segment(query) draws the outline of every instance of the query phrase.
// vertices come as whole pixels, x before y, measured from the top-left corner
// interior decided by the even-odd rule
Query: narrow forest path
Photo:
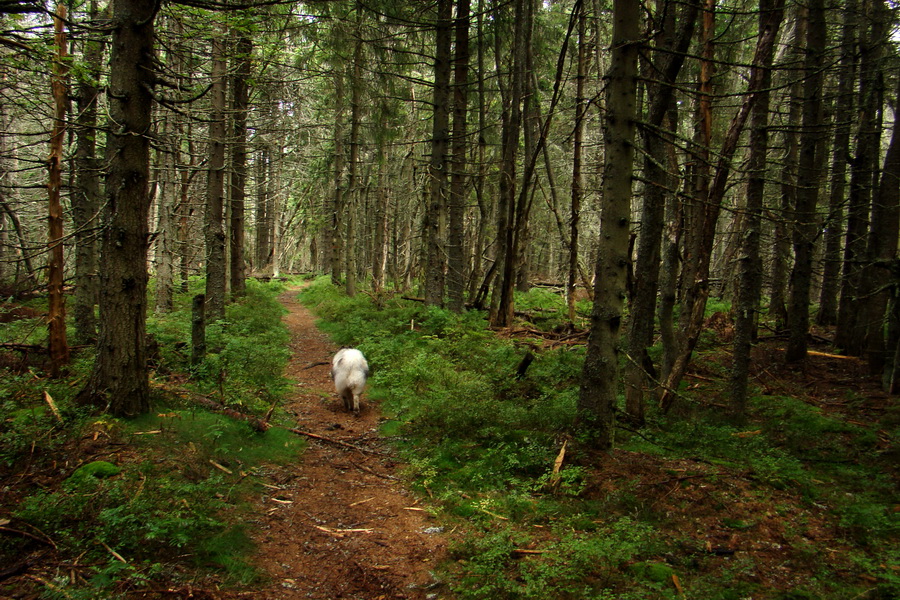
[[[283,319],[290,331],[292,355],[286,372],[295,384],[284,405],[288,412],[296,415],[296,429],[361,447],[364,451],[312,439],[298,464],[276,471],[266,483],[271,491],[261,502],[254,537],[259,550],[255,564],[269,576],[270,584],[253,597],[269,599],[422,599],[439,597],[431,571],[445,553],[443,536],[428,529],[435,526],[428,514],[416,505],[416,497],[403,488],[395,458],[378,434],[379,412],[364,395],[359,416],[345,412],[330,381],[330,360],[337,348],[315,327],[313,315],[297,301],[298,288],[283,293],[279,299],[289,312]]]

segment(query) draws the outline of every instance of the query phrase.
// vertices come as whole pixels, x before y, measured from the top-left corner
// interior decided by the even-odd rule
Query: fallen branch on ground
[[[269,423],[254,416],[245,414],[233,409],[227,407],[220,403],[204,397],[196,396],[192,399],[199,404],[233,418],[245,421],[256,431],[263,432],[270,428]]]
[[[373,450],[331,438],[293,428],[285,428],[290,432],[299,435],[345,447],[366,453],[384,456],[388,456],[385,453]]]
[[[318,362],[314,362],[303,368],[303,370],[306,370],[319,366],[329,365],[331,363],[327,361],[320,361]]]

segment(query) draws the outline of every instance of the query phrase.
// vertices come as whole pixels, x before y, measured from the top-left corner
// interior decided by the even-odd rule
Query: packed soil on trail
[[[308,447],[298,464],[275,471],[265,486],[271,491],[261,501],[259,521],[254,524],[258,568],[269,575],[269,586],[254,593],[254,597],[270,599],[423,599],[444,596],[431,572],[444,555],[446,545],[438,527],[400,480],[400,466],[378,433],[379,411],[364,394],[359,415],[346,412],[330,381],[330,360],[337,349],[315,326],[312,314],[296,300],[297,288],[284,293],[279,299],[290,312],[283,318],[291,333],[291,359],[286,373],[294,382],[294,389],[285,402],[287,411],[297,416],[295,428],[333,441],[324,441],[310,437]]]

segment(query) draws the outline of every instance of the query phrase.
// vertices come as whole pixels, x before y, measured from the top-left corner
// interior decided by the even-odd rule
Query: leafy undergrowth
[[[728,348],[714,328],[705,334],[680,404],[667,416],[650,411],[649,425],[639,431],[619,428],[614,453],[601,455],[566,437],[573,423],[584,347],[529,338],[505,339],[488,328],[481,313],[458,315],[401,299],[391,294],[346,296],[321,279],[301,295],[323,320],[321,325],[339,343],[361,347],[373,368],[369,395],[388,417],[382,431],[393,437],[411,467],[409,475],[423,495],[428,495],[454,537],[453,559],[443,566],[447,584],[461,599],[625,599],[853,598],[884,599],[900,597],[900,508],[897,498],[900,407],[864,376],[864,366],[851,359],[813,355],[800,371],[786,368],[773,341],[757,349],[754,397],[747,426],[737,429],[719,416],[726,397]],[[539,307],[542,320],[551,307],[546,291],[521,298],[517,305]],[[522,378],[515,377],[525,353],[539,350]],[[567,442],[562,469],[554,476],[553,465]]]
[[[282,286],[250,282],[247,296],[227,308],[226,321],[209,327],[207,357],[193,368],[190,363],[190,292],[178,296],[174,313],[151,317],[147,328],[159,345],[152,376],[153,406],[150,414],[129,421],[96,414],[72,401],[91,367],[90,350],[81,351],[65,378],[56,381],[43,378],[38,365],[23,366],[10,359],[0,378],[3,420],[0,424],[0,596],[27,593],[49,598],[125,598],[133,592],[145,597],[154,588],[165,595],[196,587],[209,589],[218,583],[247,584],[260,578],[247,560],[253,549],[245,528],[249,498],[263,489],[259,478],[275,465],[294,462],[305,442],[282,429],[255,432],[248,424],[198,407],[193,400],[201,396],[244,412],[265,415],[287,389],[282,371],[288,357],[287,336],[280,318],[284,310],[276,300]],[[20,320],[4,331],[7,340],[22,344],[40,343],[45,327]],[[59,409],[59,417],[50,408],[45,391]],[[192,291],[202,288],[202,281],[191,281]]]

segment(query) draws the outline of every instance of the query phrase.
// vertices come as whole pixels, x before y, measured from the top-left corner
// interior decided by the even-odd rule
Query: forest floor
[[[296,428],[334,441],[329,442],[312,438],[299,464],[274,470],[266,487],[271,491],[256,510],[260,520],[252,527],[257,548],[255,565],[268,576],[268,586],[253,593],[253,598],[280,599],[425,599],[438,584],[430,573],[445,554],[443,536],[413,495],[404,488],[399,465],[378,434],[380,411],[363,397],[359,416],[345,411],[330,381],[330,361],[337,348],[315,326],[315,317],[296,300],[297,289],[286,291],[279,299],[289,312],[284,318],[291,335],[291,357],[286,373],[295,387],[285,401],[285,410],[296,415]]]
[[[535,491],[522,508],[502,503],[502,494],[476,493],[453,506],[445,497],[439,519],[408,488],[403,465],[379,430],[381,410],[364,395],[359,415],[346,412],[330,381],[330,360],[338,348],[317,328],[313,314],[297,300],[299,287],[280,294],[292,354],[285,373],[292,385],[281,406],[308,444],[295,462],[254,469],[252,506],[239,508],[256,549],[250,560],[260,576],[252,587],[220,586],[222,575],[172,569],[183,575],[164,590],[143,583],[125,598],[291,599],[432,600],[453,596],[434,573],[449,581],[461,578],[512,592],[497,597],[539,598],[540,585],[575,583],[629,591],[628,597],[665,598],[841,598],[894,599],[900,586],[897,546],[899,503],[885,490],[900,489],[900,451],[897,440],[900,411],[895,397],[884,393],[862,359],[836,356],[821,331],[807,360],[793,366],[785,364],[782,337],[762,338],[753,353],[753,376],[760,393],[745,429],[733,431],[708,418],[726,405],[731,333],[724,315],[708,320],[706,344],[687,374],[691,402],[678,402],[662,428],[633,432],[611,453],[566,456],[583,474],[577,498]],[[62,446],[50,446],[50,460],[38,460],[27,431],[9,438],[23,443],[28,456],[20,470],[0,469],[0,551],[0,600],[44,597],[99,598],[91,595],[48,594],[67,578],[84,583],[97,566],[58,552],[52,540],[78,528],[25,534],[30,546],[11,545],[12,534],[28,527],[25,519],[7,521],[34,486],[48,493],[57,490],[76,466],[102,457],[134,473],[151,463],[200,474],[208,461],[183,441],[176,456],[156,455],[137,442],[137,434],[108,433],[100,419]],[[584,574],[570,566],[609,542],[600,535],[586,535],[627,519],[648,524],[661,548],[633,560],[584,567]],[[59,493],[41,509],[63,511],[84,495]],[[632,567],[666,565],[665,579],[649,581]],[[459,510],[487,499],[496,500],[498,511],[478,511],[474,519]],[[144,498],[142,475],[131,475],[137,491],[122,477],[120,490]],[[701,427],[707,445],[678,446]],[[171,423],[154,442],[179,440]],[[493,552],[506,535],[516,543],[512,550]],[[4,555],[4,538],[17,553]],[[466,537],[476,542],[469,548],[458,543]],[[235,437],[239,446],[248,445],[245,435]],[[177,421],[162,413],[157,420]],[[585,553],[570,559],[568,551]]]

